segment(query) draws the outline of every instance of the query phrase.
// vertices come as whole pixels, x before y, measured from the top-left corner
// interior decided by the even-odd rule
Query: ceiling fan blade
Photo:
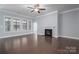
[[[40,11],[36,11],[39,13],[40,13]]]
[[[47,10],[44,8],[39,8],[39,10]]]
[[[35,9],[32,7],[28,7],[26,8]]]

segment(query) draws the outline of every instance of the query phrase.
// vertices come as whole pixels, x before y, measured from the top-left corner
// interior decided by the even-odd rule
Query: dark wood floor
[[[62,54],[75,53],[73,54],[77,53],[78,55],[79,51],[79,40],[72,39],[62,38],[54,38],[42,36],[30,35],[27,36],[27,35],[23,36],[13,37],[10,38],[0,39],[0,53],[3,54],[33,54],[37,53],[38,54],[43,54],[41,53],[46,54]]]

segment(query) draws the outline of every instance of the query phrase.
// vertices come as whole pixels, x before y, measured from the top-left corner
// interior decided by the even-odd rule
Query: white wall
[[[69,10],[67,13],[65,10],[65,13],[53,12],[55,13],[50,13],[46,15],[35,18],[36,21],[38,25],[38,34],[40,35],[44,35],[44,29],[47,28],[52,28],[52,30],[54,26],[55,28],[53,35],[55,37],[60,36],[58,37],[63,37],[72,38],[79,39],[79,8],[78,10],[74,9],[75,10]]]
[[[50,29],[48,28],[53,29],[54,26],[56,28],[52,31],[55,31],[53,32],[53,36],[56,37],[58,36],[58,18],[57,20],[58,16],[57,12],[58,13],[56,10],[55,12],[42,16],[36,18],[36,21],[38,25],[38,30],[37,30],[39,35],[44,35],[44,29],[46,28]]]
[[[68,12],[61,14],[60,13],[59,24],[60,22],[59,27],[59,35],[62,37],[77,38],[79,38],[79,10],[76,10]]]
[[[78,9],[77,16],[78,14],[77,19],[78,20],[77,23],[78,21],[77,26],[78,30],[77,28],[78,33],[77,34],[78,36],[77,37],[79,38],[79,11]]]

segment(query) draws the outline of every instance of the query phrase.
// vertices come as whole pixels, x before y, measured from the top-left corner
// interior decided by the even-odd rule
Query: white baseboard
[[[78,37],[74,37],[66,36],[59,36],[61,37],[68,38],[75,39],[79,40],[79,38]]]
[[[57,38],[60,36],[54,35],[52,35],[52,37]]]
[[[25,35],[33,34],[33,32],[29,33],[21,34],[16,35],[12,35],[0,37],[0,39],[12,37],[18,36]]]

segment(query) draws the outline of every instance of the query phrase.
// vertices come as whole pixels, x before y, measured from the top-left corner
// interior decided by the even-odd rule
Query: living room
[[[4,5],[0,5],[1,9],[0,7],[0,40],[1,38],[0,43],[0,53],[15,53],[13,54],[18,53],[16,54],[21,53],[19,54],[23,53],[27,53],[25,54],[32,53],[44,53],[42,54],[47,53],[45,54],[53,53],[51,54],[56,53],[79,53],[78,49],[79,43],[79,25],[78,27],[79,23],[79,4],[2,4]]]

